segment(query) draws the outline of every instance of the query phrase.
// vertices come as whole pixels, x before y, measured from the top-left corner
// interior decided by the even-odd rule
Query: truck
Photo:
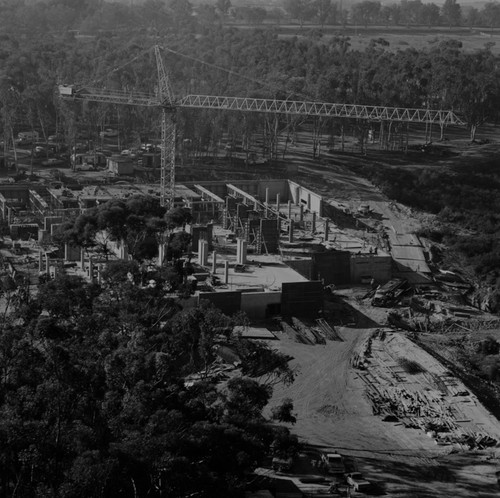
[[[391,306],[398,301],[401,296],[409,289],[409,285],[407,279],[396,278],[391,280],[376,290],[371,302],[371,306],[383,307],[387,307]]]
[[[346,480],[347,484],[351,487],[357,492],[364,492],[369,491],[371,487],[371,483],[364,478],[360,472],[353,472],[346,475]]]
[[[321,462],[323,466],[327,473],[332,475],[339,476],[343,476],[345,472],[345,467],[343,459],[341,455],[335,452],[333,453],[326,453],[321,454]]]
[[[28,131],[24,132],[19,132],[18,135],[18,139],[21,141],[29,142],[38,141],[39,139],[39,133],[36,131]]]

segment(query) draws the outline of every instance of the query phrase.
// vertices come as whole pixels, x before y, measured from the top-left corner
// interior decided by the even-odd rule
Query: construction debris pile
[[[284,321],[280,321],[280,325],[283,332],[291,339],[296,342],[309,345],[322,344],[326,344],[326,340],[339,341],[343,341],[343,339],[335,329],[325,320],[321,318],[316,320],[315,325],[307,325],[302,321],[295,317],[291,317],[292,325]]]
[[[407,428],[422,430],[439,445],[453,445],[463,450],[481,449],[498,445],[497,440],[477,426],[467,416],[467,406],[476,405],[477,401],[465,388],[462,383],[443,367],[441,371],[430,371],[418,361],[414,360],[411,352],[413,343],[400,334],[396,334],[380,329],[371,334],[361,345],[350,363],[357,369],[359,376],[366,386],[366,395],[370,402],[374,414],[382,417],[386,422],[400,422]],[[405,353],[405,357],[398,356]]]

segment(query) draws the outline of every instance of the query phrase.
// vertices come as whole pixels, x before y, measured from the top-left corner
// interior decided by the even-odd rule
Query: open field
[[[279,25],[263,24],[258,29],[271,29],[276,32],[280,38],[285,39],[296,37],[321,36],[324,42],[330,42],[333,38],[345,36],[350,38],[350,45],[352,50],[363,50],[370,45],[371,40],[382,38],[389,42],[388,51],[404,50],[408,48],[422,49],[431,48],[443,41],[452,39],[461,41],[465,51],[474,51],[484,49],[486,44],[490,45],[492,53],[500,55],[500,29],[481,28],[479,27],[472,28],[462,27],[456,28],[413,26],[328,26],[305,24],[302,28],[297,24],[283,24]],[[230,25],[242,29],[255,29],[256,25]]]

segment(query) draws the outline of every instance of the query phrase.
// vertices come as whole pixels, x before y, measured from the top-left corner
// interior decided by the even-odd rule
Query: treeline
[[[352,50],[349,37],[339,35],[322,40],[313,33],[299,38],[283,39],[273,30],[244,30],[207,24],[205,18],[192,15],[193,7],[185,0],[171,0],[167,3],[149,0],[140,6],[106,3],[53,0],[25,6],[17,2],[5,1],[0,5],[1,40],[0,53],[0,107],[3,138],[7,144],[22,128],[38,130],[42,136],[58,131],[65,134],[70,143],[82,129],[95,134],[109,123],[130,131],[125,141],[139,141],[141,132],[158,128],[156,117],[150,110],[123,106],[119,108],[103,104],[67,105],[59,100],[55,91],[57,83],[64,83],[129,91],[153,92],[157,84],[156,62],[152,52],[146,50],[156,43],[164,44],[170,51],[164,54],[175,95],[196,94],[229,95],[434,109],[452,109],[469,125],[472,140],[478,126],[488,119],[496,119],[500,108],[500,65],[488,46],[473,53],[464,52],[459,41],[446,40],[432,44],[425,50],[408,49],[395,51],[384,38],[373,39],[365,51]],[[179,135],[191,141],[193,149],[203,152],[219,142],[224,132],[232,139],[245,142],[256,132],[266,136],[266,154],[277,155],[277,134],[293,134],[302,118],[248,115],[243,118],[228,113],[181,111],[178,125]],[[315,130],[329,130],[333,135],[345,127],[342,122],[315,122]],[[359,134],[367,133],[363,123],[359,123]],[[398,126],[388,124],[391,133],[395,134]],[[83,28],[85,33],[94,33],[89,39],[81,36]]]
[[[9,0],[2,0],[0,7],[4,13],[3,22],[7,28],[30,30],[55,29],[66,28],[85,31],[101,29],[105,26],[110,29],[138,26],[155,29],[181,22],[185,24],[217,24],[246,23],[258,25],[297,22],[302,26],[306,24],[318,24],[322,26],[367,26],[371,25],[394,26],[424,26],[429,27],[444,26],[448,27],[459,26],[491,28],[500,27],[500,3],[487,1],[480,9],[468,4],[462,6],[457,0],[447,0],[440,6],[434,3],[420,0],[403,0],[389,4],[376,0],[365,0],[348,5],[340,0],[283,0],[261,5],[253,3],[247,5],[229,0],[214,0],[189,3],[189,0],[145,0],[141,2],[118,2],[94,0],[84,0],[77,2],[66,0],[40,0],[36,2]]]
[[[375,0],[366,0],[353,4],[350,9],[342,8],[342,2],[329,0],[284,0],[283,5],[285,12],[292,18],[298,20],[301,24],[305,22],[315,22],[324,25],[360,25],[365,26],[372,25],[395,26],[425,26],[429,27],[440,26],[500,27],[500,5],[496,2],[489,2],[479,9],[470,5],[463,6],[456,0],[447,0],[440,6],[430,2],[425,3],[420,0],[404,0],[400,2],[388,3]]]

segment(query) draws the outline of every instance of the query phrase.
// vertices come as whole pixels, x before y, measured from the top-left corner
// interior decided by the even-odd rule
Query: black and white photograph
[[[457,0],[0,0],[0,498],[324,498],[377,496],[391,498],[492,498],[500,496],[500,1]]]

